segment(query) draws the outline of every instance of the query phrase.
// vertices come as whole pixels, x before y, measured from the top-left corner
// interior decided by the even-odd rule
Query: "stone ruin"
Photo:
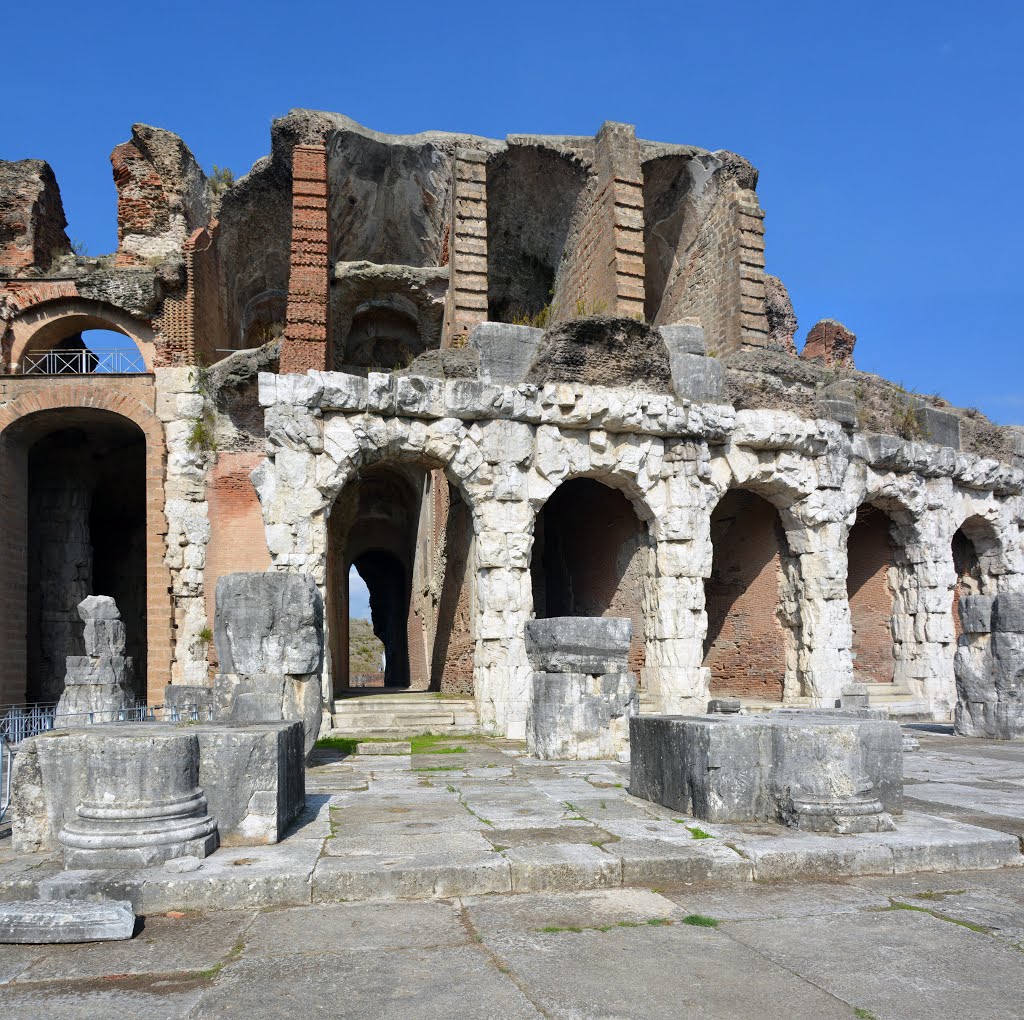
[[[714,715],[699,732],[761,745],[765,816],[851,818],[893,813],[848,759],[831,762],[850,810],[832,811],[826,792],[789,781],[803,755],[780,750],[800,727],[783,709],[822,714],[854,695],[865,711],[927,721],[956,718],[959,733],[1019,738],[1020,600],[1024,587],[1024,434],[856,369],[855,332],[830,318],[812,326],[798,354],[798,323],[784,283],[768,273],[757,169],[737,153],[640,139],[629,125],[608,122],[593,136],[382,135],[335,113],[298,110],[273,122],[269,154],[238,180],[209,179],[177,135],[139,123],[111,155],[118,200],[118,250],[98,258],[73,252],[55,175],[43,161],[0,162],[0,477],[6,498],[0,516],[11,557],[0,583],[4,702],[60,703],[59,715],[109,718],[132,699],[167,717],[197,711],[197,778],[221,839],[274,839],[299,794],[293,780],[243,776],[244,747],[267,740],[285,757],[342,723],[352,699],[347,633],[353,570],[369,587],[373,631],[385,647],[388,686],[461,700],[484,732],[525,740],[538,755],[619,754],[628,722],[672,714],[701,718],[710,704],[774,711],[771,738],[747,714]],[[26,781],[19,841],[49,846],[86,823],[56,795],[47,763],[84,738],[40,738],[18,756]],[[614,654],[590,664],[544,652],[595,622],[617,632]],[[116,330],[128,344],[111,373],[84,347],[83,330]],[[824,727],[873,727],[824,715]]]
[[[132,658],[125,655],[126,641],[125,627],[114,599],[108,596],[89,595],[78,606],[78,613],[84,625],[83,632],[86,655],[82,656],[68,656],[65,686],[55,713],[55,725],[59,727],[116,721],[125,710],[134,706],[134,664]]]
[[[955,732],[961,735],[1002,739],[1024,739],[1024,595],[1005,593],[994,597],[978,595],[962,599],[959,607],[962,630],[956,654],[955,665],[958,700],[955,712]]]

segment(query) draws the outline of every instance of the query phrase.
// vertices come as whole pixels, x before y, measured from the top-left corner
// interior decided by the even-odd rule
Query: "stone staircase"
[[[897,683],[871,683],[866,685],[868,689],[869,704],[870,708],[885,708],[889,713],[890,717],[899,721],[931,721],[934,717],[927,704],[917,699],[909,688]]]
[[[334,702],[332,717],[332,734],[340,736],[410,736],[427,732],[453,735],[473,733],[479,731],[479,722],[474,700],[470,698],[440,697],[436,692],[385,691],[347,694]]]

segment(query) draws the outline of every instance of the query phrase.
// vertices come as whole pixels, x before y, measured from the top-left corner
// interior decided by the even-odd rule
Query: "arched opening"
[[[853,680],[862,683],[892,683],[895,677],[896,655],[893,634],[893,620],[895,604],[895,561],[896,547],[892,537],[893,523],[886,511],[867,503],[858,508],[855,522],[849,533],[847,586],[852,632]]]
[[[37,375],[134,374],[150,371],[153,354],[152,329],[118,309],[97,302],[58,301],[44,303],[21,314],[12,324],[11,371],[16,374]]]
[[[415,306],[408,301],[394,295],[388,302],[368,302],[358,307],[353,315],[351,328],[344,346],[344,363],[349,366],[388,371],[406,367],[423,349]]]
[[[564,616],[627,617],[634,623],[628,666],[640,679],[646,660],[646,632],[647,580],[652,574],[652,553],[648,529],[624,493],[588,477],[565,481],[548,499],[536,521],[531,566],[531,575],[535,615],[539,618]]]
[[[799,622],[795,595],[796,567],[778,511],[773,505],[751,491],[735,488],[724,495],[712,513],[710,524],[713,553],[711,573],[705,583],[705,598],[708,627],[704,645],[704,664],[711,672],[710,692],[714,696],[728,695],[752,701],[779,702],[790,692],[794,698],[801,695],[796,659]]]
[[[998,553],[998,538],[991,524],[979,516],[971,516],[954,533],[951,543],[951,554],[955,575],[951,607],[955,637],[959,638],[961,631],[959,608],[960,599],[965,596],[994,593],[995,589],[993,575]]]
[[[473,643],[472,626],[472,528],[468,508],[442,471],[418,465],[388,463],[365,468],[342,490],[335,502],[329,519],[327,617],[335,694],[341,696],[350,688],[369,686],[459,694],[472,694]]]
[[[128,654],[134,659],[136,698],[145,701],[147,673],[147,623],[146,446],[144,433],[130,421],[107,411],[69,411],[37,415],[25,446],[27,479],[24,528],[27,550],[25,633],[26,651],[25,700],[45,704],[57,700],[63,690],[67,655],[84,655],[83,626],[77,612],[78,603],[89,594],[111,595],[117,602],[126,629]]]

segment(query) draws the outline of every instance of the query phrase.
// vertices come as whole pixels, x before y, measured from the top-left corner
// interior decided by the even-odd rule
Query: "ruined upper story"
[[[76,347],[85,328],[114,328],[134,340],[146,369],[220,362],[234,352],[259,349],[259,368],[413,372],[479,377],[494,331],[474,330],[487,321],[543,330],[525,381],[576,381],[657,389],[676,387],[677,395],[793,411],[806,418],[835,418],[848,428],[926,439],[1010,462],[1021,455],[1019,431],[995,427],[976,411],[955,412],[937,398],[919,398],[853,367],[853,334],[830,319],[813,326],[799,356],[794,341],[797,323],[785,286],[765,272],[764,217],[756,195],[757,170],[736,153],[639,140],[631,126],[606,122],[594,137],[513,135],[503,141],[441,131],[402,136],[373,132],[338,114],[299,110],[272,123],[270,152],[239,180],[207,177],[183,141],[170,132],[140,124],[110,156],[118,198],[118,249],[95,259],[73,253],[57,183],[47,163],[35,159],[0,163],[0,320],[4,373],[24,373],[40,350]],[[700,326],[704,337],[697,347],[671,350],[659,328],[680,323]],[[674,376],[694,372],[694,387]]]

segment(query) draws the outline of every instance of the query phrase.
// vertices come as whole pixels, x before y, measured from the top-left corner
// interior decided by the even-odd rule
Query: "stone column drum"
[[[76,809],[76,817],[66,822],[58,834],[66,869],[143,867],[186,855],[205,857],[217,847],[217,824],[207,812],[207,800],[198,785],[199,745],[197,736],[182,729],[143,724],[89,728],[82,765],[86,773],[86,796]]]

